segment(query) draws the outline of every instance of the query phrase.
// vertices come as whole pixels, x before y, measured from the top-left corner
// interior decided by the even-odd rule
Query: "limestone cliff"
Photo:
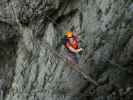
[[[0,91],[4,91],[4,100],[132,100],[133,94],[133,77],[132,79],[133,71],[133,44],[133,0],[0,0],[0,57]],[[80,55],[80,64],[76,65],[69,62],[64,58],[65,49],[61,42],[61,40],[65,32],[70,30],[78,32],[79,44],[80,47],[84,48],[84,51]]]

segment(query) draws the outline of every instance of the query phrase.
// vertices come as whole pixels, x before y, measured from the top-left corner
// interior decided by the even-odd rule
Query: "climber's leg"
[[[78,65],[80,59],[80,55],[79,54],[75,54],[75,60]]]
[[[66,59],[72,63],[77,64],[77,60],[76,55],[77,54],[67,53],[65,56]]]

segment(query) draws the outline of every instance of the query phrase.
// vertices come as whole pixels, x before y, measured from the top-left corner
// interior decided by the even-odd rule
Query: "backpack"
[[[66,45],[67,41],[67,37],[68,36],[64,35],[63,40],[63,44]]]

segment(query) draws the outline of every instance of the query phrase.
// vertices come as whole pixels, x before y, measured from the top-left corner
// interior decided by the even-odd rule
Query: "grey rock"
[[[133,45],[132,47],[133,39],[133,35],[132,4],[132,0],[1,0],[0,3],[0,71],[0,77],[6,80],[8,84],[8,91],[5,95],[5,100],[82,100],[86,99],[93,100],[116,100],[121,99],[118,92],[121,87],[126,87],[133,82],[131,77],[132,71],[131,71],[133,63]],[[79,38],[79,47],[83,46],[85,50],[80,54],[81,58],[80,61],[83,65],[79,64],[80,69],[84,72],[83,76],[80,71],[75,70],[76,65],[69,62],[64,58],[65,48],[60,42],[66,31],[72,31],[77,31]],[[94,86],[91,82],[86,80],[84,75],[90,75],[92,78],[100,83],[98,86]],[[87,92],[91,92],[91,89],[94,90],[94,94],[87,96],[84,95],[89,93]],[[130,91],[126,96],[130,98],[132,97],[132,93]],[[91,86],[96,88],[92,89]]]

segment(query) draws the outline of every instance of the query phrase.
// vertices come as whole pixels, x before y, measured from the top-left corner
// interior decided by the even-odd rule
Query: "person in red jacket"
[[[66,32],[66,38],[65,47],[66,47],[68,52],[67,57],[68,59],[74,63],[78,63],[79,61],[78,57],[77,56],[78,53],[84,50],[82,48],[78,48],[78,42],[76,36],[74,36],[72,32]]]

